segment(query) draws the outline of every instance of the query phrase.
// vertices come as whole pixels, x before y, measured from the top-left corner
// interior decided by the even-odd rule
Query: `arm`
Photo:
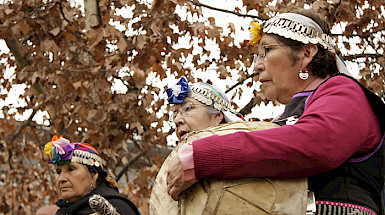
[[[378,122],[361,88],[353,81],[341,75],[330,79],[320,87],[312,96],[304,113],[295,125],[289,125],[267,130],[251,132],[238,132],[233,134],[221,136],[213,136],[199,140],[193,142],[193,154],[196,177],[200,179],[208,177],[218,179],[235,179],[247,177],[303,177],[323,173],[339,166],[354,154],[366,152],[372,148],[379,142],[381,137]]]

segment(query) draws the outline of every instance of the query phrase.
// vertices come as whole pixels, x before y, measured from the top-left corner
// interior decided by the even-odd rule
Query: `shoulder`
[[[353,90],[358,90],[362,91],[362,88],[357,80],[354,79],[354,78],[343,75],[335,75],[326,80],[326,81],[319,86],[319,88],[330,87],[337,88],[340,90],[350,90],[355,89]]]
[[[316,90],[315,89],[314,95],[323,96],[338,96],[340,99],[347,98],[354,100],[360,100],[366,97],[364,90],[365,87],[363,86],[356,80],[354,78],[343,75],[336,75],[329,78],[321,84],[320,84]]]
[[[136,206],[128,199],[120,194],[114,189],[106,186],[101,186],[95,190],[95,193],[98,194],[102,196],[115,207],[120,214],[137,214],[133,211],[137,210]]]

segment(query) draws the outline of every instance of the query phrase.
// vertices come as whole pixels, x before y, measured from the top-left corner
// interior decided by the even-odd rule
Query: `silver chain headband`
[[[71,159],[71,162],[74,162],[83,164],[91,166],[95,166],[97,167],[102,166],[102,161],[100,157],[100,156],[97,155],[86,151],[80,150],[76,150],[76,148],[73,152]]]
[[[196,85],[191,85],[190,88],[188,96],[189,96],[207,105],[212,105],[213,103],[214,108],[220,111],[226,111],[230,110],[230,104],[224,99],[210,90]]]
[[[264,33],[270,33],[274,34],[297,41],[307,44],[309,43],[322,45],[326,49],[327,49],[335,54],[334,43],[332,37],[322,32],[322,30],[318,24],[311,19],[305,16],[299,14],[291,13],[284,13],[270,19],[264,23],[262,29]]]

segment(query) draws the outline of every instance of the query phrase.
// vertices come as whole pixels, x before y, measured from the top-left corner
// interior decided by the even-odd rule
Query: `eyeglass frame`
[[[267,54],[267,50],[271,47],[278,46],[282,46],[282,44],[271,44],[267,45],[262,45],[258,46],[258,53],[253,55],[253,64],[255,64],[259,57],[262,61],[263,60],[265,59]],[[261,49],[262,47],[264,51],[261,51]],[[262,53],[264,54],[261,54]]]
[[[190,104],[192,106],[202,106],[206,107],[208,105],[203,104],[199,104],[190,102],[186,102],[186,103],[181,104],[181,108],[178,110],[172,110],[172,112],[170,116],[170,121],[174,121],[179,113],[184,117],[186,116],[185,114],[191,111],[192,108],[186,111],[185,110],[181,111],[182,107],[188,104]]]

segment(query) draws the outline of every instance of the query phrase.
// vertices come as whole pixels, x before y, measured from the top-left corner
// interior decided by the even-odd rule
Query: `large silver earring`
[[[91,183],[91,190],[92,192],[95,188],[93,183]]]
[[[305,80],[307,80],[309,78],[309,74],[307,70],[307,68],[305,72],[302,71],[302,69],[301,67],[299,74],[300,79]]]

